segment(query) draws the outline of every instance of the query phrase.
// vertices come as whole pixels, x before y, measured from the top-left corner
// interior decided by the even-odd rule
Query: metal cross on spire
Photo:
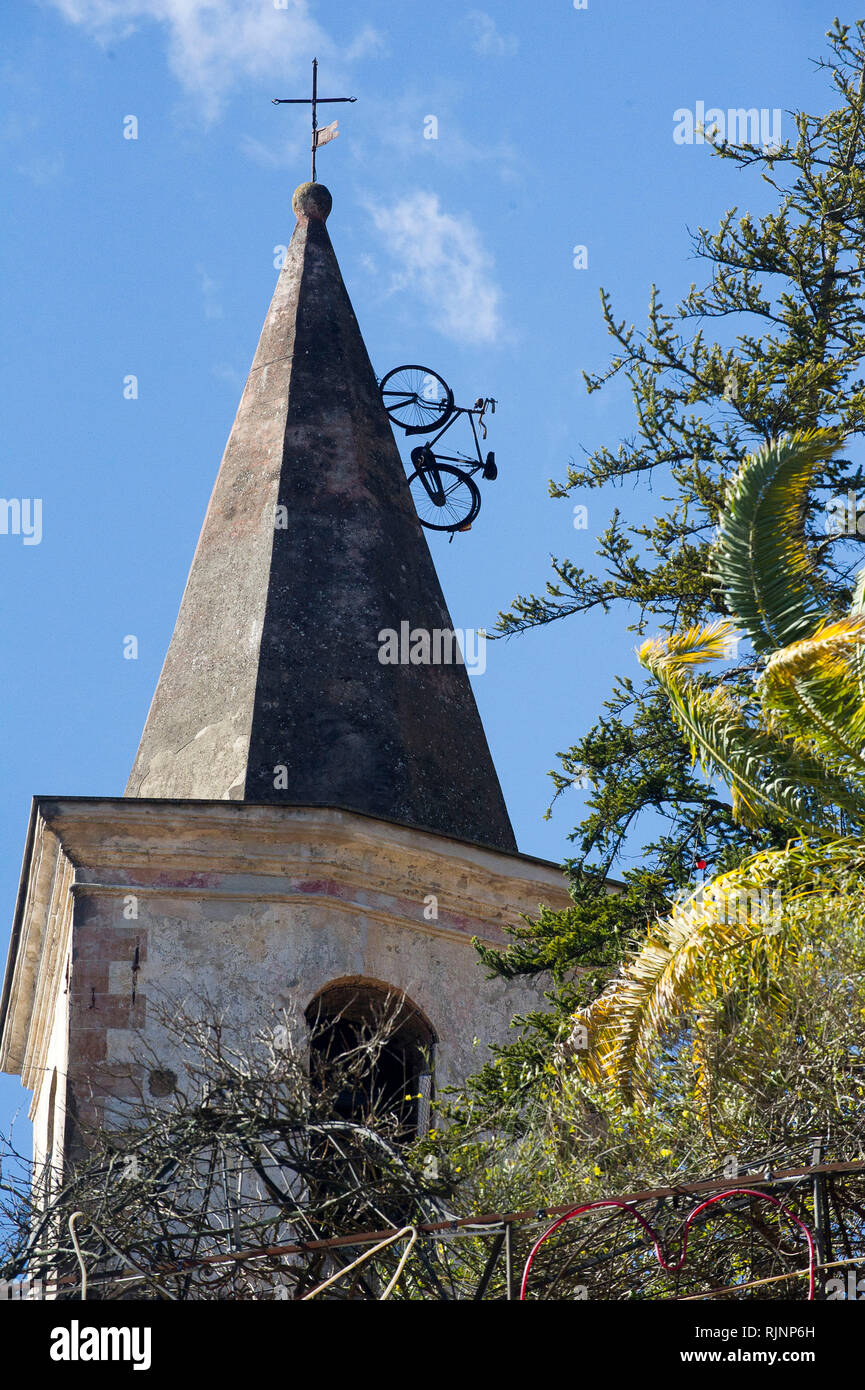
[[[317,93],[317,59],[313,59],[312,98],[272,99],[272,104],[310,104],[312,109],[312,183],[316,182],[316,150],[338,136],[337,121],[319,130],[317,122],[317,108],[319,104],[352,103],[356,101],[356,97],[320,98]]]

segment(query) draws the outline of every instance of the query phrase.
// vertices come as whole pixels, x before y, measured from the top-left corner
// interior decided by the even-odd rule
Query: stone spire
[[[408,487],[371,365],[325,226],[332,199],[324,185],[304,184],[293,195],[297,222],[217,477],[171,641],[126,791],[127,797],[223,799],[341,807],[513,851],[515,840],[465,668],[462,664],[382,664],[379,634],[384,630],[449,631],[451,621]]]

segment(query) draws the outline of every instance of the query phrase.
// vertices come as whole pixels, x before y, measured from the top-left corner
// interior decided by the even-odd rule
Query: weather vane
[[[312,98],[271,99],[273,104],[310,104],[312,109],[312,183],[316,182],[316,153],[318,148],[338,136],[338,121],[334,121],[329,125],[319,129],[317,122],[317,108],[318,104],[351,103],[356,101],[356,97],[320,98],[317,93],[317,59],[313,59]]]

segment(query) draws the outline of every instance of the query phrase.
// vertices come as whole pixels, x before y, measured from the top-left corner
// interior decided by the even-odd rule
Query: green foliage
[[[734,810],[748,824],[759,824],[768,814],[782,816],[805,842],[791,850],[765,850],[679,904],[655,925],[629,965],[580,1016],[580,1026],[593,1034],[583,1068],[596,1079],[645,1100],[654,1083],[653,1053],[666,1031],[686,1012],[704,1037],[709,1030],[707,1010],[738,987],[742,971],[762,987],[768,1016],[785,987],[784,974],[791,946],[782,895],[805,892],[825,897],[836,891],[838,875],[863,862],[865,815],[865,702],[859,677],[865,629],[860,601],[865,581],[856,584],[851,613],[845,617],[821,611],[813,582],[816,569],[801,536],[810,483],[817,469],[840,445],[834,431],[810,431],[773,442],[747,458],[729,488],[714,557],[725,600],[766,665],[756,684],[759,717],[753,721],[722,685],[708,686],[694,668],[721,656],[731,625],[723,621],[643,643],[639,657],[668,696],[674,718],[706,771],[720,775],[732,789]],[[755,895],[767,901],[756,912],[728,910]],[[779,902],[773,911],[764,911],[773,891]]]
[[[593,611],[620,613],[631,631],[672,631],[723,619],[729,610],[709,559],[727,488],[749,453],[788,432],[821,427],[853,439],[865,432],[865,302],[862,209],[865,204],[865,20],[846,27],[835,21],[823,66],[834,88],[835,107],[824,115],[796,114],[792,137],[777,152],[723,144],[713,153],[745,170],[758,171],[774,193],[774,209],[762,216],[731,208],[715,231],[699,226],[691,249],[710,271],[670,312],[652,288],[646,329],[641,332],[616,315],[608,294],[602,293],[602,312],[615,349],[607,370],[585,376],[590,393],[623,375],[630,387],[637,423],[632,437],[588,452],[550,492],[555,497],[627,482],[649,485],[670,504],[646,524],[629,524],[618,509],[598,539],[596,574],[567,559],[553,559],[553,576],[541,594],[518,597],[498,621],[500,636]],[[585,817],[571,834],[577,851],[570,864],[578,910],[519,929],[508,952],[484,954],[487,967],[502,976],[551,970],[557,983],[582,968],[585,947],[600,933],[613,957],[693,880],[696,860],[726,870],[760,850],[783,847],[789,833],[783,821],[793,808],[784,798],[763,807],[758,826],[738,824],[726,797],[695,774],[666,700],[653,680],[644,686],[620,675],[596,723],[559,755],[554,802],[579,778],[590,778]],[[862,472],[848,460],[822,445],[800,498],[799,544],[809,559],[807,590],[821,609],[846,609],[851,598],[850,557],[863,538],[825,534],[827,499],[863,488]],[[748,720],[759,658],[755,653],[702,680],[707,691],[717,686],[719,707],[729,693]],[[607,905],[598,880],[619,871],[627,892]],[[550,999],[560,1016],[572,1010],[572,984],[558,983]],[[620,869],[639,836],[644,842],[637,870]],[[536,1047],[543,1053],[551,1030],[534,1022]],[[796,752],[803,767],[813,749]],[[771,740],[771,728],[754,734]]]
[[[539,1070],[519,1129],[512,1125],[507,1100],[499,1117],[492,1115],[488,1097],[467,1097],[452,1129],[438,1139],[451,1171],[460,1173],[459,1204],[467,1212],[528,1210],[731,1176],[731,1160],[745,1173],[810,1163],[813,1135],[830,1135],[832,1161],[856,1161],[865,1156],[865,909],[855,876],[846,880],[839,867],[834,893],[787,900],[785,934],[775,939],[785,989],[774,995],[754,971],[742,969],[704,1010],[709,1029],[671,1026],[661,1045],[663,1064],[643,1105],[617,1095],[561,1055]],[[807,1263],[790,1255],[798,1247],[763,1208],[749,1204],[696,1230],[684,1271],[675,1278],[662,1272],[626,1217],[605,1210],[577,1219],[539,1259],[529,1294],[535,1298],[570,1299],[583,1287],[589,1299],[668,1298],[786,1273]],[[861,1175],[837,1187],[830,1208],[830,1240],[838,1255],[865,1256],[865,1179]],[[662,1229],[673,1248],[687,1199],[676,1207],[644,1204],[642,1212]],[[804,1280],[762,1286],[747,1297],[788,1299],[806,1296]],[[810,1224],[810,1182],[785,1188],[783,1198]],[[517,1228],[517,1259],[521,1262],[538,1227],[530,1232]],[[478,1138],[478,1126],[495,1131],[492,1140]],[[802,866],[790,862],[791,883]]]

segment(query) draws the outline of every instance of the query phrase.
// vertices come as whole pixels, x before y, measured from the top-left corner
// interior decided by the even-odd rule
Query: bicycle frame
[[[450,456],[435,454],[436,459],[461,465],[471,465],[465,471],[473,474],[484,467],[474,416],[478,415],[478,423],[482,424],[487,402],[480,410],[462,407],[455,407],[445,423],[434,437],[425,444],[424,451],[432,453],[436,444],[461,415],[468,415],[478,462],[472,466],[471,459],[464,455]],[[415,427],[405,433],[421,433],[425,431]]]

